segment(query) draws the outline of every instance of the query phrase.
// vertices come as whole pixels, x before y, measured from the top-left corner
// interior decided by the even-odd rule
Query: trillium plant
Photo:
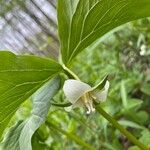
[[[90,114],[94,112],[100,113],[105,118],[134,144],[144,150],[149,149],[144,145],[114,119],[102,108],[101,103],[106,101],[110,82],[106,76],[98,85],[93,87],[87,83],[85,83],[75,74],[76,70],[72,71],[70,68],[75,57],[82,51],[93,44],[105,34],[117,27],[128,22],[150,16],[150,0],[106,0],[58,0],[57,9],[58,31],[60,46],[60,58],[58,62],[48,58],[42,58],[37,56],[21,55],[16,55],[7,51],[0,51],[0,137],[2,140],[2,149],[7,150],[14,150],[18,149],[23,150],[31,150],[32,148],[31,140],[34,133],[46,120],[51,105],[54,104],[53,98],[59,90],[63,90],[67,100],[71,103],[64,108],[69,111],[77,107],[85,107],[87,110],[86,114]],[[9,129],[7,128],[12,118],[22,103],[29,98],[32,98],[33,106],[32,114],[27,120],[18,122],[16,125]],[[67,79],[64,83],[63,87],[61,87],[61,79],[65,79],[63,74],[67,75]],[[56,103],[55,105],[63,106],[63,105]],[[85,145],[90,149],[87,145],[82,143],[85,147]],[[100,77],[101,80],[104,77]],[[93,81],[94,84],[97,81]]]

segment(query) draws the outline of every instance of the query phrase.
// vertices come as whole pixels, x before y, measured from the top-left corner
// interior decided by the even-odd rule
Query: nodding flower
[[[106,101],[107,97],[107,95],[109,87],[109,81],[105,78],[104,80],[99,83],[99,84],[94,87],[92,87],[86,83],[83,82],[78,80],[69,79],[65,81],[63,88],[64,93],[69,102],[71,102],[72,105],[68,107],[65,108],[66,111],[70,111],[75,108],[78,107],[86,107],[87,109],[87,114],[89,114],[93,112],[95,112],[95,108],[93,106],[93,100],[95,100],[97,102],[102,102]]]

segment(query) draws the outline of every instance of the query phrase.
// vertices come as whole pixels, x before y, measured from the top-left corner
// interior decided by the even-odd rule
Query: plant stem
[[[122,126],[112,117],[106,112],[98,105],[95,105],[96,110],[107,120],[116,128],[124,135],[134,144],[138,146],[138,147],[143,150],[147,150],[149,149],[138,140],[129,132],[124,128],[122,127],[124,126]]]
[[[60,103],[62,104],[58,103],[55,103],[51,102],[51,105],[59,107],[68,107],[72,105],[72,104],[68,102],[69,103]]]
[[[68,68],[63,64],[62,66],[64,70],[68,72],[74,79],[79,80],[80,80],[78,76]]]
[[[49,121],[46,121],[46,125],[47,124],[49,128],[53,129],[63,134],[63,135],[67,135],[66,136],[74,141],[81,146],[88,150],[95,150],[95,148],[89,144],[81,140],[81,138],[76,135],[75,135],[71,133],[67,132],[59,127],[55,125]]]

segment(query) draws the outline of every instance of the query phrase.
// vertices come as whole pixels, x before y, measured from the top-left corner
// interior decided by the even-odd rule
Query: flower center
[[[83,95],[82,98],[87,109],[87,114],[90,114],[91,112],[95,112],[95,108],[93,106],[93,100],[89,93],[87,93]]]

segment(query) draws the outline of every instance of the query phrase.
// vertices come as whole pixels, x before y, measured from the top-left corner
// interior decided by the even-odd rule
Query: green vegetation
[[[113,0],[109,2],[106,0],[99,1],[70,0],[58,0],[58,26],[60,42],[60,63],[48,58],[43,58],[35,56],[16,55],[12,53],[3,51],[0,52],[0,136],[2,140],[0,145],[0,149],[5,150],[50,150],[66,149],[68,150],[77,149],[98,150],[96,149],[109,150],[141,150],[148,150],[150,147],[150,111],[149,107],[150,103],[150,26],[150,19],[146,18],[126,24],[120,27],[119,26],[127,22],[137,19],[150,16],[150,0],[145,0],[141,1],[135,0],[122,1]],[[71,90],[69,88],[73,89],[78,84],[73,84],[68,88],[69,92],[81,102],[80,107],[67,112],[66,107],[73,107],[77,101],[68,100],[64,88],[65,81],[70,79],[76,79],[75,82],[85,82],[79,84],[89,88],[89,84],[95,91],[98,87],[103,93],[107,81],[111,82],[108,94],[106,101],[101,101],[105,99],[99,99],[99,104],[92,89],[84,90],[82,86],[80,92],[79,89]],[[109,33],[102,37],[107,31],[111,31],[117,26],[113,33]],[[91,113],[87,115],[86,108]],[[80,93],[79,97],[73,93]]]

